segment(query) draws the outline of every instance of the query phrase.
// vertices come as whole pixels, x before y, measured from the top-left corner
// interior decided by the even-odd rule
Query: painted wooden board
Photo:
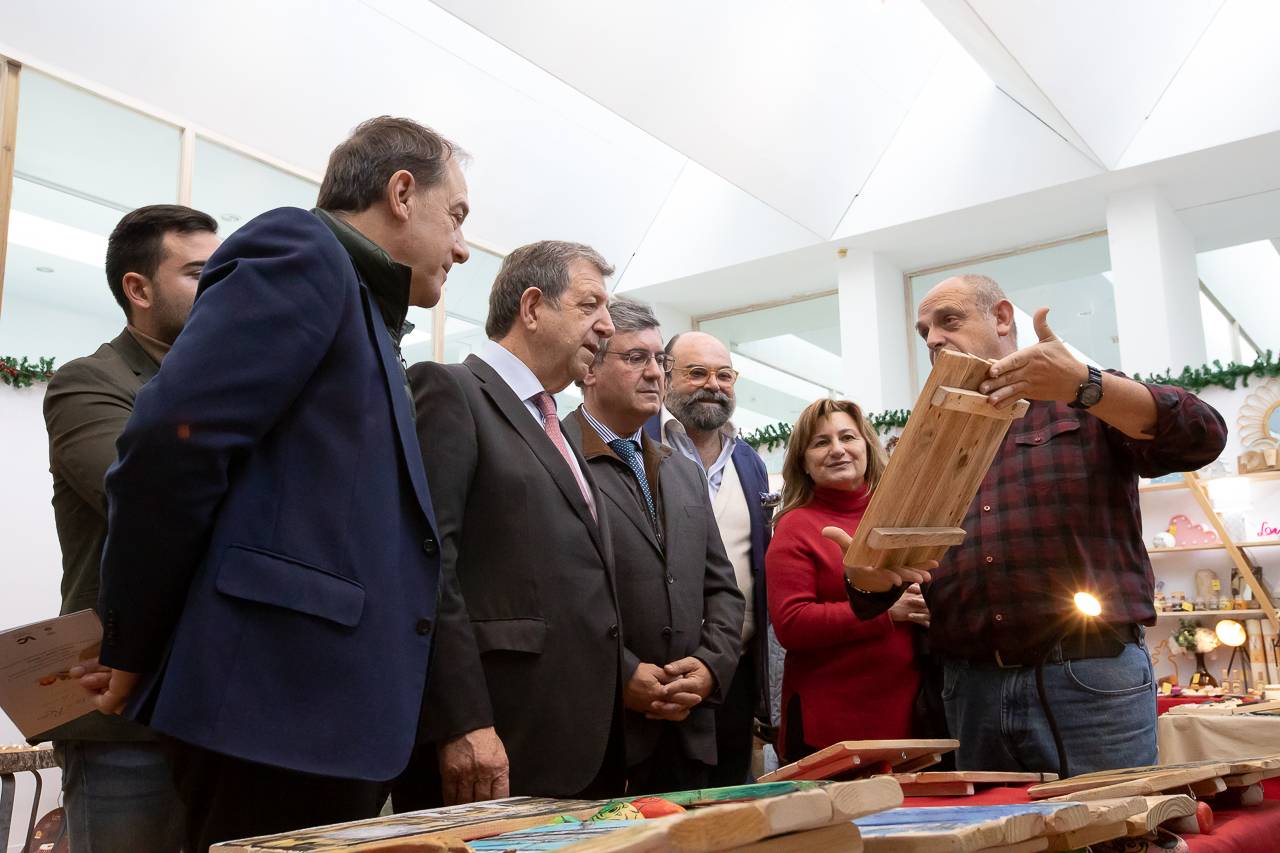
[[[1068,802],[1058,803],[1038,802],[1037,803],[1017,804],[996,807],[1020,812],[1033,811],[1041,815],[1044,819],[1046,833],[1063,833],[1089,825],[1094,819],[1092,811],[1087,804]],[[1135,810],[1140,806],[1134,805]]]
[[[760,842],[733,848],[731,853],[814,853],[814,851],[830,851],[830,853],[862,853],[863,843],[859,831],[853,823],[846,822],[822,828],[793,833],[764,840]]]
[[[973,783],[967,782],[947,782],[921,783],[903,782],[899,780],[905,797],[936,797],[959,796],[972,796],[975,791]]]
[[[466,843],[466,848],[473,853],[543,853],[547,851],[611,851],[615,853],[647,853],[664,849],[665,834],[660,821],[624,821],[620,820],[543,825],[488,838],[472,840]]]
[[[1231,765],[1220,762],[1213,762],[1201,765],[1178,768],[1157,767],[1118,771],[1108,774],[1091,774],[1033,786],[1028,789],[1028,795],[1034,799],[1074,796],[1079,792],[1112,788],[1106,797],[1127,796],[1142,796],[1156,794],[1169,789],[1227,775],[1231,769]],[[1129,785],[1127,789],[1121,789],[1121,785]]]
[[[0,748],[0,773],[10,774],[28,771],[32,772],[57,766],[54,756],[54,752],[50,745],[42,745],[38,747],[33,747],[25,745],[7,745]]]
[[[1146,811],[1126,818],[1127,832],[1128,836],[1139,836],[1156,829],[1159,825],[1173,818],[1196,814],[1196,801],[1187,795],[1170,795],[1145,798]]]
[[[1049,843],[1047,838],[1042,837],[1032,839],[1014,844],[999,846],[985,849],[980,853],[1038,853],[1047,849]]]
[[[975,785],[1024,785],[1054,781],[1058,779],[1057,774],[1046,773],[984,771],[942,771],[902,772],[895,769],[893,776],[901,784],[936,784],[966,782]]]
[[[412,840],[425,844],[432,839],[450,838],[463,841],[550,822],[560,815],[584,818],[594,814],[605,801],[564,800],[545,798],[515,797],[408,813],[222,843],[210,848],[221,853],[266,853],[270,851],[297,851],[301,853],[333,853],[350,850],[375,851]]]
[[[1127,836],[1127,823],[1123,820],[1104,824],[1094,824],[1065,834],[1048,836],[1048,845],[1047,850],[1051,853],[1059,851],[1073,851],[1094,844]]]
[[[862,768],[873,768],[883,763],[893,766],[900,766],[924,757],[934,757],[957,749],[960,743],[955,740],[934,739],[928,740],[846,741],[831,745],[813,754],[760,777],[760,783],[787,780],[808,780],[825,779]]]
[[[1045,828],[1044,815],[1034,810],[1021,809],[1016,805],[1000,806],[975,806],[902,808],[865,817],[855,821],[863,835],[864,847],[870,853],[970,853],[996,846],[1019,843],[1043,835]]]
[[[884,550],[873,549],[868,541],[873,529],[934,528],[958,528],[1011,424],[1010,420],[988,416],[996,411],[976,414],[973,399],[950,391],[973,392],[986,377],[991,361],[960,353],[940,350],[887,467],[845,555],[844,565],[894,567],[941,559],[949,546],[940,543]],[[935,397],[943,387],[947,389],[939,399],[944,405],[935,404]],[[955,408],[943,407],[951,399]]]

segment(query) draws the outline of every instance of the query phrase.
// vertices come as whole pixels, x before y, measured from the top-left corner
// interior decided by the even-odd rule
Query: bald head
[[[951,349],[990,359],[999,359],[1016,351],[1016,329],[1013,306],[997,283],[987,276],[968,274],[945,279],[929,291],[919,305],[916,328],[929,347],[931,362],[939,349]]]

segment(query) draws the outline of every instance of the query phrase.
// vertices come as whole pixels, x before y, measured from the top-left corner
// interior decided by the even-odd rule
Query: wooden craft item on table
[[[948,547],[962,542],[966,533],[959,527],[1013,419],[1023,417],[1029,404],[1021,399],[1008,408],[996,409],[976,389],[987,376],[991,361],[944,349],[938,353],[932,369],[844,558],[845,566],[900,567],[940,559]]]
[[[918,740],[846,741],[833,744],[813,754],[760,777],[760,782],[772,782],[786,780],[813,780],[830,778],[849,772],[882,769],[887,765],[891,769],[914,769],[919,766],[930,766],[940,760],[940,755],[957,749],[960,743],[956,740],[936,739]],[[923,760],[927,760],[928,764],[918,764]]]
[[[995,785],[1021,785],[1056,780],[1057,774],[979,771],[946,771],[940,772],[905,773],[897,772],[892,774],[902,787],[905,797],[962,796],[972,795],[976,787]]]
[[[1044,814],[1015,806],[981,806],[902,808],[858,819],[856,823],[862,833],[865,851],[885,853],[970,853],[1004,845],[1018,844],[1043,835],[1045,827]]]
[[[1047,838],[1040,837],[1014,844],[1002,845],[985,849],[980,853],[1037,853],[1047,850],[1049,842]]]
[[[1081,801],[1122,797],[1155,795],[1226,775],[1230,768],[1227,764],[1218,763],[1199,767],[1151,771],[1133,774],[1117,774],[1114,778],[1100,777],[1091,779],[1075,777],[1057,782],[1031,787],[1027,793],[1034,799],[1070,800]]]
[[[1194,815],[1196,810],[1196,801],[1191,797],[1183,795],[1144,797],[1145,811],[1126,818],[1129,836],[1139,836],[1154,830],[1164,822],[1179,817]]]
[[[822,828],[793,833],[738,847],[732,849],[732,853],[814,853],[814,851],[839,851],[843,853],[859,853],[864,849],[859,831],[853,823],[846,822]]]
[[[1127,837],[1127,825],[1125,821],[1117,821],[1112,823],[1098,824],[1092,824],[1083,828],[1059,835],[1048,836],[1048,845],[1046,849],[1050,853],[1057,853],[1061,851],[1073,851],[1106,841]]]
[[[1189,517],[1183,514],[1172,516],[1169,523],[1168,531],[1174,535],[1175,543],[1178,547],[1212,544],[1218,544],[1219,540],[1216,532],[1203,525],[1191,521]]]

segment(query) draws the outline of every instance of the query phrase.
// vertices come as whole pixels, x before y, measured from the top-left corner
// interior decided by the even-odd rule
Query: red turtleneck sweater
[[[914,658],[914,626],[892,622],[887,613],[865,622],[852,613],[845,587],[842,554],[839,546],[820,535],[825,526],[839,526],[852,534],[860,522],[871,495],[866,486],[850,491],[817,487],[810,503],[787,513],[778,522],[765,560],[771,623],[786,654],[782,691],[782,726],[778,743],[786,744],[786,716],[792,696],[799,695],[805,742],[818,749],[843,740],[902,739],[911,737],[911,714],[920,679]]]

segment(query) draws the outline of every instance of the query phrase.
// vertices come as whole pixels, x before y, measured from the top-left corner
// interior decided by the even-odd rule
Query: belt
[[[1001,668],[1014,668],[1038,665],[1041,661],[1056,662],[1095,658],[1109,658],[1119,656],[1126,644],[1141,642],[1142,630],[1135,622],[1116,625],[1102,625],[1099,630],[1069,634],[1048,644],[1004,650],[1000,649],[966,657],[970,663],[982,665],[994,665]]]

